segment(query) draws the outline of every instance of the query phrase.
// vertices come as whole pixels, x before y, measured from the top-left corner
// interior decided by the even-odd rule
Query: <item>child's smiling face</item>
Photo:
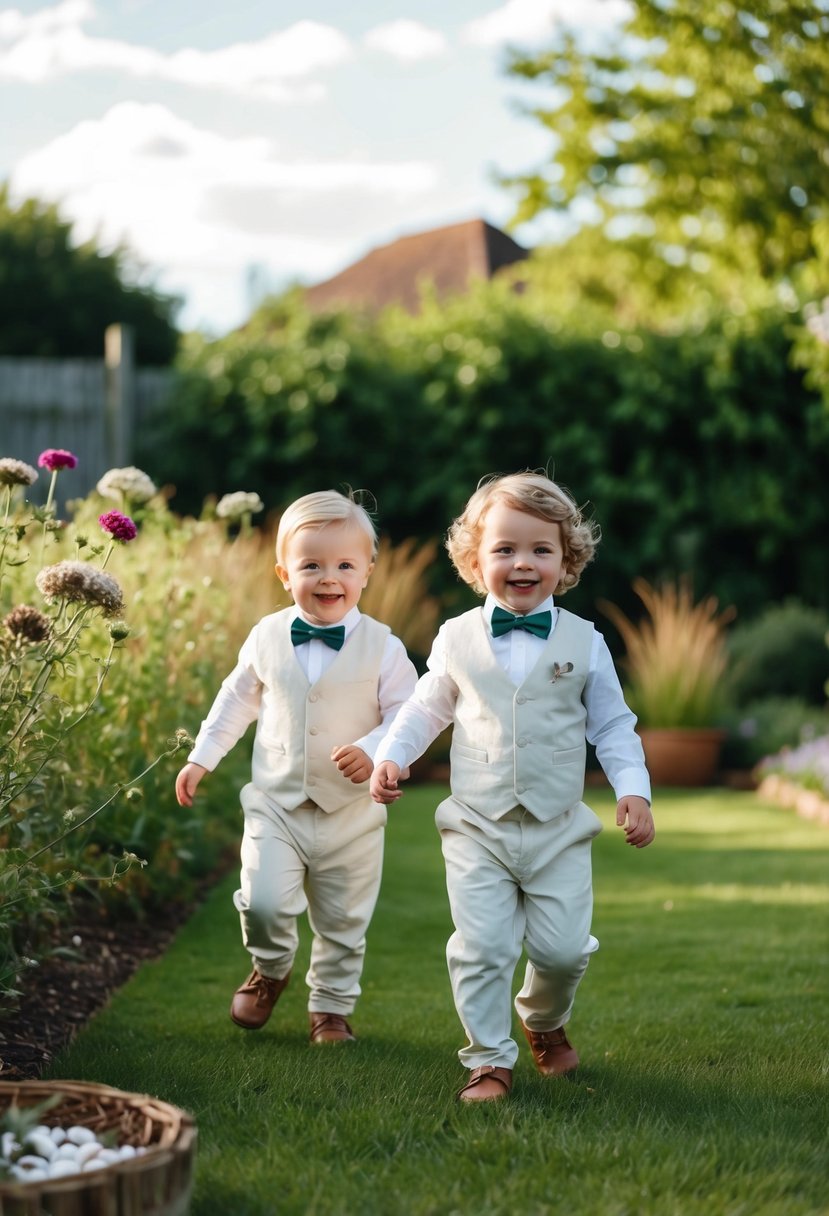
[[[509,506],[505,502],[495,501],[485,516],[473,568],[487,590],[501,605],[514,613],[523,614],[531,612],[556,590],[564,571],[564,556],[559,522],[547,520]]]
[[[347,521],[332,521],[321,527],[308,526],[300,528],[288,538],[284,552],[285,566],[277,564],[276,571],[286,590],[290,592],[295,603],[309,623],[321,626],[338,624],[358,602],[374,565],[369,538],[359,526]]]

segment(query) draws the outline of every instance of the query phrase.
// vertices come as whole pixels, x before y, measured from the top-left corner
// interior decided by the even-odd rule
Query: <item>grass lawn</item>
[[[193,1112],[200,1131],[193,1216],[452,1216],[544,1216],[547,1212],[604,1216],[796,1216],[829,1212],[827,1065],[829,1030],[826,957],[829,940],[829,831],[740,792],[660,792],[655,800],[657,841],[644,852],[627,848],[614,824],[611,795],[591,790],[589,800],[607,825],[594,847],[596,903],[593,929],[601,943],[580,989],[570,1030],[583,1062],[575,1080],[545,1080],[535,1073],[522,1039],[512,1099],[496,1106],[462,1107],[453,1096],[464,1075],[454,1053],[463,1044],[444,965],[449,923],[439,844],[431,816],[442,789],[416,786],[391,813],[383,891],[370,933],[363,994],[353,1020],[360,1042],[343,1048],[312,1048],[306,1044],[305,985],[308,933],[291,983],[267,1027],[258,1033],[236,1029],[227,1014],[231,993],[248,972],[231,898],[235,875],[216,889],[161,960],[146,965],[57,1061],[51,1076],[90,1080],[157,1095]]]

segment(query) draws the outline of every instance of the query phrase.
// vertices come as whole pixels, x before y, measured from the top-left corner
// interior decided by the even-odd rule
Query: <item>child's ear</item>
[[[364,589],[367,585],[369,578],[373,571],[375,567],[375,562],[373,561],[369,563],[364,581],[362,585]]]
[[[290,590],[289,573],[286,568],[277,563],[274,568],[278,577],[282,583],[285,590]]]

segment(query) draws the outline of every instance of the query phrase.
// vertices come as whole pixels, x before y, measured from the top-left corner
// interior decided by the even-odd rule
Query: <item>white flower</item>
[[[145,503],[157,493],[157,487],[146,473],[134,466],[128,466],[123,468],[114,468],[107,471],[97,483],[97,490],[103,496],[121,501],[122,496],[134,503]]]
[[[0,459],[0,484],[7,485],[32,485],[38,478],[38,471],[30,465],[15,458],[5,457]]]
[[[48,603],[62,599],[73,602],[85,602],[102,609],[104,615],[110,616],[123,610],[123,598],[121,588],[115,579],[101,570],[81,561],[65,560],[41,570],[36,577],[36,585]]]
[[[237,491],[237,492],[225,494],[219,501],[216,507],[216,514],[219,518],[238,519],[247,514],[252,514],[263,510],[264,506],[258,494],[254,492]]]

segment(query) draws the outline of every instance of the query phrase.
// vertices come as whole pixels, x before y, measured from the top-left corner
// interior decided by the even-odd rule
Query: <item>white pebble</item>
[[[55,1160],[65,1160],[76,1161],[78,1154],[78,1146],[67,1141],[55,1150]]]
[[[61,1126],[57,1126],[49,1129],[49,1133],[53,1141],[56,1145],[62,1144],[66,1139],[66,1131]]]
[[[36,1168],[37,1169],[42,1169],[47,1167],[49,1163],[46,1159],[38,1155],[32,1154],[27,1154],[20,1157],[16,1164],[24,1169]]]
[[[124,1160],[133,1158],[137,1155],[135,1147],[129,1144],[125,1144],[118,1149],[118,1155],[119,1159]]]
[[[48,1135],[51,1134],[52,1129],[49,1125],[41,1124],[35,1126],[30,1130],[38,1134],[44,1134]]]
[[[90,1143],[96,1139],[94,1133],[87,1127],[80,1125],[76,1125],[69,1128],[67,1132],[67,1139],[76,1145],[80,1145]]]
[[[52,1159],[59,1150],[50,1136],[41,1132],[35,1131],[29,1132],[24,1141],[24,1148],[28,1149],[39,1157],[44,1158],[48,1161]]]
[[[4,1132],[0,1138],[0,1153],[7,1161],[16,1152],[21,1148],[20,1144],[11,1132]]]
[[[48,1177],[53,1178],[63,1177],[76,1174],[81,1171],[77,1162],[66,1159],[56,1159],[48,1166]]]
[[[79,1146],[77,1150],[76,1160],[83,1165],[92,1158],[98,1155],[101,1150],[101,1145],[96,1139],[95,1141]]]
[[[100,1151],[96,1160],[100,1160],[103,1164],[108,1165],[114,1163],[120,1159],[118,1151],[107,1148],[100,1149]]]
[[[29,1182],[45,1180],[49,1176],[46,1168],[41,1169],[33,1168],[28,1169],[22,1168],[18,1163],[10,1167],[10,1175],[19,1181]]]
[[[96,1155],[83,1163],[81,1167],[81,1172],[88,1172],[101,1169],[106,1167],[107,1163],[103,1161],[100,1155]]]

